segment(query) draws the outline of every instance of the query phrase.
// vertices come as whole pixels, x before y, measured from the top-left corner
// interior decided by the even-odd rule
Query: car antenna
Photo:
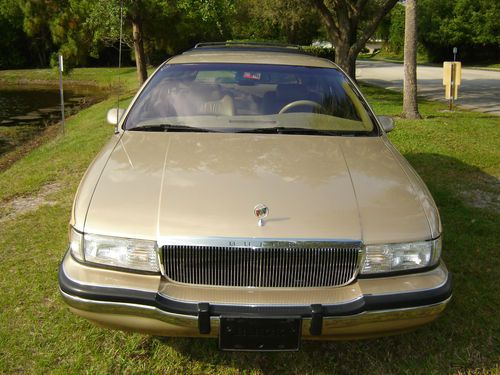
[[[123,0],[120,0],[120,26],[119,41],[119,45],[118,78],[117,103],[116,129],[116,133],[118,130],[118,125],[120,118],[119,113],[120,105],[120,101],[121,79],[121,74],[120,76],[121,71],[122,49],[123,27]]]

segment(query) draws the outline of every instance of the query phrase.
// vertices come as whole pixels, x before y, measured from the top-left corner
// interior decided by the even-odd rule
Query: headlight
[[[427,267],[434,265],[439,261],[441,252],[441,236],[438,239],[427,241],[394,244],[372,245],[365,246],[365,259],[360,273],[367,274],[382,273],[415,269]]]
[[[144,271],[159,272],[159,266],[157,260],[157,246],[155,241],[105,236],[90,234],[82,234],[71,228],[70,243],[70,249],[74,257],[82,261],[95,263],[117,267]]]

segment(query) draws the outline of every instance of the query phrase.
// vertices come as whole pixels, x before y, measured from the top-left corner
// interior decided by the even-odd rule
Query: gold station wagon
[[[60,290],[71,311],[100,325],[155,335],[217,337],[221,350],[297,350],[302,339],[352,339],[373,337],[410,330],[437,318],[451,298],[451,278],[441,259],[442,228],[437,208],[423,181],[385,136],[394,127],[391,118],[376,116],[352,80],[331,61],[307,55],[293,47],[219,43],[204,43],[163,63],[142,87],[124,113],[117,109],[108,111],[108,121],[117,125],[115,134],[89,167],[76,194],[70,224],[70,244],[59,271]]]

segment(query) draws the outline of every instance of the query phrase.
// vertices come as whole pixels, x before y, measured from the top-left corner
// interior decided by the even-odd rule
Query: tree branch
[[[355,44],[350,47],[350,53],[357,54],[364,46],[368,40],[375,32],[377,27],[381,21],[384,16],[395,6],[398,0],[385,0],[385,1],[376,14],[370,21],[365,28]],[[361,2],[365,0],[359,0]]]
[[[368,1],[369,0],[357,0],[355,5],[354,8],[354,14],[359,20],[359,17],[363,11]]]
[[[336,39],[338,39],[340,34],[340,31],[338,25],[335,21],[332,14],[325,4],[324,4],[323,0],[313,0],[312,2],[316,7],[325,21],[326,24],[328,29],[329,33],[335,35]]]

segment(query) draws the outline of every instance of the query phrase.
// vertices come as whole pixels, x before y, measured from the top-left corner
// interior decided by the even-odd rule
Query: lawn
[[[399,120],[390,138],[421,175],[431,190],[440,209],[444,230],[444,259],[454,276],[454,298],[442,317],[429,326],[404,335],[363,341],[341,342],[304,342],[299,353],[219,353],[215,339],[160,338],[102,329],[68,312],[59,295],[57,280],[58,267],[67,245],[67,227],[73,196],[86,167],[114,131],[105,121],[105,111],[116,103],[114,98],[89,107],[67,120],[66,134],[52,139],[35,149],[0,174],[0,284],[2,296],[0,315],[0,373],[74,373],[132,373],[267,374],[271,373],[314,374],[348,373],[391,374],[500,373],[500,290],[498,281],[500,265],[498,254],[500,219],[500,118],[472,112],[446,112],[444,103],[422,102],[420,108],[425,119],[420,121]],[[362,87],[378,114],[397,115],[402,109],[401,94],[377,88]]]
[[[125,90],[136,89],[139,87],[136,77],[136,71],[135,67],[125,67],[120,69],[116,68],[75,68],[63,76],[64,83],[69,85],[74,84],[84,84],[106,88],[117,88],[118,82]],[[0,71],[0,82],[15,84],[34,84],[59,85],[59,72],[55,69],[50,69],[44,68],[42,69],[30,69],[8,70]]]

